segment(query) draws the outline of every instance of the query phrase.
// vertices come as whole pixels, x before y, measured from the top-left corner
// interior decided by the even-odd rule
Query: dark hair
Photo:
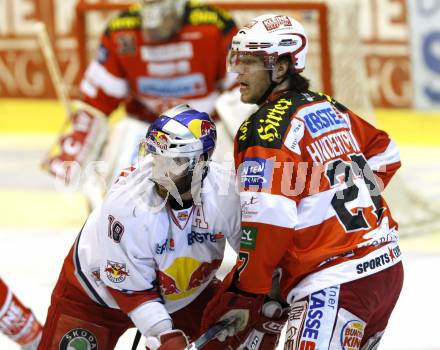
[[[310,82],[309,80],[298,73],[294,72],[290,69],[289,70],[285,79],[288,83],[288,86],[289,90],[292,90],[299,93],[306,92],[309,90],[310,86]],[[279,61],[288,61],[290,68],[292,67],[292,64],[290,56],[284,56],[280,57]]]
[[[289,90],[291,90],[295,91],[299,93],[306,92],[309,90],[310,86],[310,82],[309,80],[298,73],[290,73],[286,80],[288,82],[289,86]]]

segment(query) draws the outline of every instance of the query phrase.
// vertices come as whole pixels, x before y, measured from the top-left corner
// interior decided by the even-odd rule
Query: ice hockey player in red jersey
[[[102,181],[109,186],[122,169],[130,165],[136,156],[138,141],[143,135],[145,129],[161,112],[180,103],[187,103],[194,108],[212,114],[215,101],[221,92],[234,86],[234,78],[226,74],[225,61],[231,39],[238,29],[230,14],[223,10],[194,1],[178,0],[139,0],[137,4],[110,21],[102,36],[96,57],[89,65],[80,86],[82,98],[76,105],[76,111],[72,117],[72,131],[61,136],[51,155],[44,165],[49,172],[74,184],[86,181],[85,191],[91,196],[88,184],[95,185]],[[107,118],[120,104],[124,104],[128,118],[124,118],[108,133]],[[102,179],[89,180],[96,169],[99,174],[108,174]],[[98,158],[104,163],[87,164]]]
[[[0,331],[16,343],[23,350],[36,350],[41,337],[41,325],[35,317],[31,310],[22,304],[22,303],[0,277]]]
[[[147,350],[183,350],[188,344],[188,336],[193,340],[199,336],[201,315],[206,305],[216,292],[219,282],[214,276],[223,259],[226,240],[237,253],[241,238],[239,194],[236,189],[234,172],[209,161],[214,150],[216,139],[215,126],[207,114],[192,109],[185,105],[180,105],[160,115],[150,127],[142,143],[139,166],[125,170],[109,191],[103,203],[92,211],[67,257],[53,292],[39,350],[100,349],[113,350],[119,338],[129,327],[137,327],[146,338]],[[218,344],[217,349],[223,349],[223,344]]]
[[[241,187],[240,196],[242,208],[242,236],[239,256],[235,267],[223,282],[220,292],[206,308],[202,323],[205,328],[226,314],[243,315],[240,326],[230,330],[253,345],[251,349],[273,349],[277,336],[270,333],[269,320],[260,321],[265,316],[262,304],[273,285],[273,278],[277,276],[281,301],[290,304],[285,349],[376,349],[401,291],[403,280],[403,270],[398,242],[398,227],[381,192],[401,164],[397,145],[384,132],[377,129],[340,103],[330,97],[309,90],[309,81],[300,74],[305,68],[308,45],[306,34],[301,24],[289,16],[268,14],[254,18],[234,36],[227,63],[230,70],[238,73],[242,102],[258,104],[259,109],[243,122],[235,138],[235,164]]]

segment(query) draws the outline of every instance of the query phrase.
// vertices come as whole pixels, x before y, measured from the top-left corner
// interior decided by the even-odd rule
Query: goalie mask
[[[290,16],[269,14],[264,14],[253,19],[240,29],[238,33],[233,37],[227,60],[227,71],[241,74],[246,73],[252,73],[252,69],[261,69],[273,71],[280,57],[287,56],[291,58],[293,73],[299,73],[304,70],[306,61],[306,56],[308,48],[307,38],[303,26],[297,21]],[[254,56],[262,58],[263,64],[259,68],[246,65],[246,58],[250,56]]]
[[[185,10],[186,0],[139,0],[141,10],[140,13],[142,20],[142,27],[146,35],[147,39],[154,41],[161,41],[170,39],[178,29]]]
[[[214,150],[216,142],[216,129],[208,114],[194,110],[187,105],[181,104],[165,112],[156,119],[147,132],[145,140],[141,142],[139,154],[142,160],[146,155],[151,154],[153,159],[151,180],[156,184],[161,195],[168,193],[172,195],[178,202],[181,195],[201,187],[202,182],[208,172],[208,164]]]

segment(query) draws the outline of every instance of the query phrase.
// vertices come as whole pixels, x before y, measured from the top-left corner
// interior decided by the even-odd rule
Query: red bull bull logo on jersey
[[[187,297],[196,292],[199,287],[209,281],[221,264],[221,259],[216,259],[211,262],[201,262],[191,257],[180,257],[175,259],[171,265],[163,271],[159,271],[157,272],[159,284],[162,296],[167,300],[178,300]]]
[[[104,271],[105,272],[108,279],[112,282],[116,283],[120,283],[124,281],[129,274],[126,267],[126,264],[107,260],[107,265]]]

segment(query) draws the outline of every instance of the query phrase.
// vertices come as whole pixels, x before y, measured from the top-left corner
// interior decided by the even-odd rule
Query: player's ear
[[[290,62],[289,60],[285,59],[281,59],[276,63],[276,67],[274,73],[274,81],[278,83],[282,81],[285,76],[289,72],[291,63]]]

